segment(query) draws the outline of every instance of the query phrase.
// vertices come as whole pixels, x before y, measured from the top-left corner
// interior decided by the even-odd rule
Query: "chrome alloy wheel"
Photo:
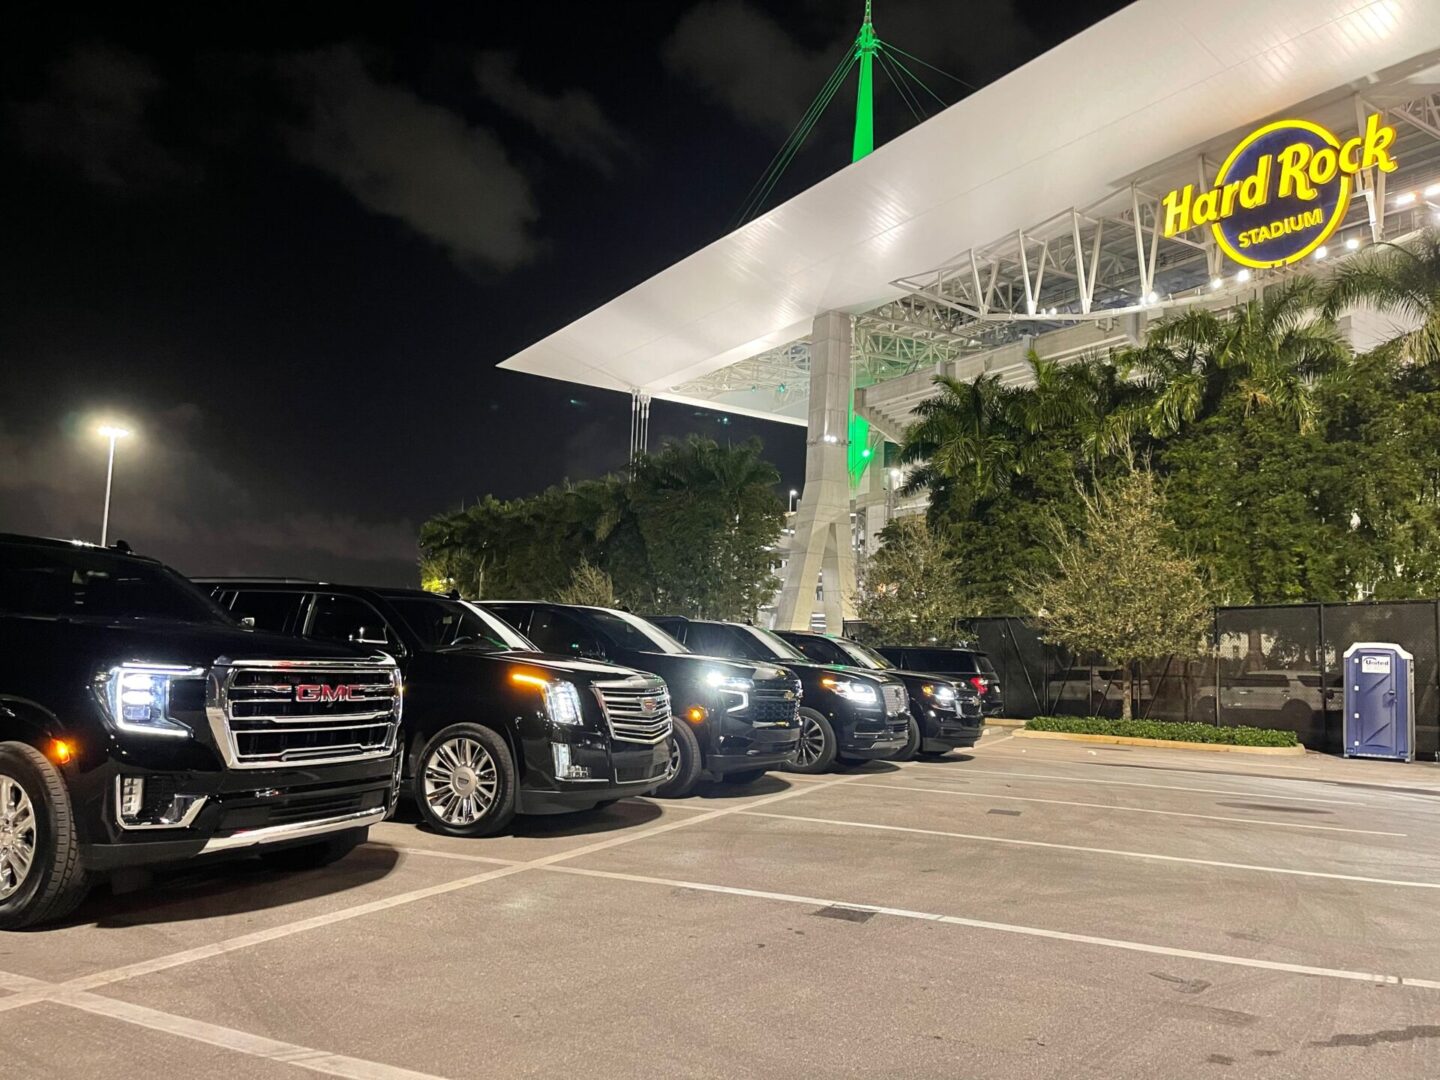
[[[29,797],[22,786],[9,776],[0,775],[0,901],[15,894],[25,881],[34,861],[37,839],[35,812]]]
[[[476,740],[461,736],[442,743],[430,756],[424,766],[423,782],[425,799],[432,812],[448,825],[461,826],[472,824],[487,814],[495,803],[499,787],[499,776],[496,762],[486,748]]]
[[[665,775],[667,781],[676,775],[680,767],[680,750],[678,740],[672,737],[670,741],[669,758]]]
[[[802,714],[800,734],[795,755],[795,763],[800,766],[808,766],[814,764],[821,756],[824,750],[824,735],[818,722],[813,718]]]

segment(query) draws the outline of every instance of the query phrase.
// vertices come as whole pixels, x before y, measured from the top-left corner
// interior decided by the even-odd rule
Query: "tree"
[[[1357,304],[1368,304],[1383,312],[1399,316],[1417,327],[1401,334],[1396,340],[1404,359],[1421,366],[1440,362],[1440,231],[1428,227],[1418,237],[1406,244],[1383,243],[1345,261],[1337,270],[1325,297],[1324,310],[1331,319]]]
[[[933,532],[922,517],[915,516],[898,519],[885,529],[881,549],[870,559],[856,597],[857,615],[868,627],[868,636],[880,644],[905,644],[935,640],[946,641],[954,639],[957,619],[964,613],[959,586],[959,568],[942,538]]]
[[[605,571],[593,565],[584,557],[575,568],[568,585],[557,593],[554,598],[558,603],[606,607],[617,607],[617,600],[613,581]]]
[[[1148,412],[1149,431],[1158,438],[1175,434],[1188,424],[1215,414],[1229,401],[1240,401],[1245,413],[1271,408],[1301,433],[1313,430],[1316,420],[1315,392],[1320,378],[1342,371],[1351,351],[1331,320],[1318,314],[1322,299],[1312,278],[1299,278],[1279,286],[1225,314],[1194,308],[1151,329],[1144,345],[1125,356],[1124,362],[1154,396]]]
[[[1042,624],[1042,636],[1081,655],[1094,654],[1122,665],[1125,679],[1123,716],[1130,719],[1133,666],[1139,662],[1173,656],[1184,659],[1201,655],[1212,602],[1198,563],[1175,548],[1162,492],[1148,470],[1136,470],[1084,496],[1084,524],[1078,532],[1057,522],[1053,532],[1054,569],[1029,587],[1029,602]]]

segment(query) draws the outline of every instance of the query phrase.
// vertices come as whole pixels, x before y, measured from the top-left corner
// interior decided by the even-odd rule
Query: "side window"
[[[692,651],[705,655],[721,657],[737,655],[735,644],[727,639],[726,635],[720,632],[720,628],[703,624],[690,623],[688,637],[683,641]]]
[[[560,610],[541,607],[534,609],[529,625],[528,637],[543,651],[556,654],[602,658],[606,655],[599,638],[568,613]]]
[[[398,642],[398,638],[375,609],[365,602],[351,597],[322,594],[316,598],[307,636],[318,640],[349,645],[365,645],[394,648]]]
[[[254,627],[259,630],[298,636],[300,623],[299,618],[305,593],[239,589],[229,593],[231,599],[226,606],[237,620],[249,618],[254,620]]]
[[[848,664],[852,662],[837,645],[823,638],[798,638],[790,642],[809,659],[819,663],[834,664]]]

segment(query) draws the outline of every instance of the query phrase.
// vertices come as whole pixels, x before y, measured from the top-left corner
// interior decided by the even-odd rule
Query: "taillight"
[[[988,686],[988,680],[980,676],[971,676],[969,681],[976,691],[983,694]]]

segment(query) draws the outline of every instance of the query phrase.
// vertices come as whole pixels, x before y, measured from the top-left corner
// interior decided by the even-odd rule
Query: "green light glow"
[[[854,56],[858,64],[859,74],[852,156],[852,163],[871,153],[874,147],[873,102],[873,60],[880,42],[872,24],[870,0],[866,0],[865,18],[854,46]],[[852,383],[848,428],[849,438],[849,450],[847,463],[852,488],[858,488],[872,458],[870,424],[854,412],[854,387]]]

